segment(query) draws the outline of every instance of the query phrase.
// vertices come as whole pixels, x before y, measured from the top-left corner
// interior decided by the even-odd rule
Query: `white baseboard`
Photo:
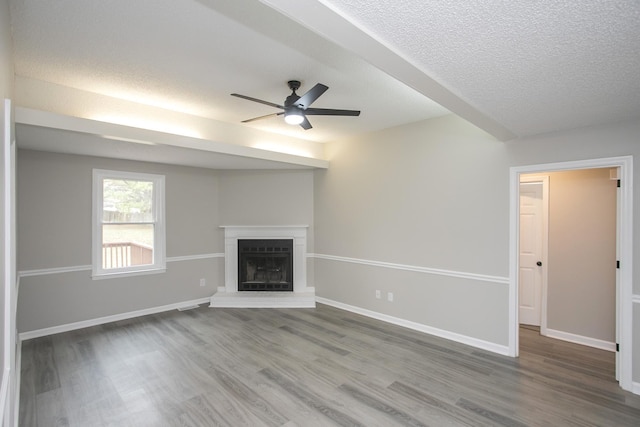
[[[637,395],[640,395],[640,382],[633,382],[632,384],[632,388],[631,392]]]
[[[546,332],[545,336],[565,341],[583,345],[604,350],[615,352],[616,351],[616,347],[615,343],[588,337],[578,335],[562,331],[546,328]]]
[[[172,310],[195,305],[209,303],[211,297],[201,298],[202,299],[181,302],[177,303],[119,314],[67,324],[31,331],[23,332],[19,334],[19,339],[22,341],[69,331],[90,327],[113,322]]]
[[[440,329],[403,319],[391,316],[354,306],[320,297],[316,297],[316,302],[328,305],[348,311],[393,324],[453,341],[503,355],[509,355],[509,350],[508,346],[494,343]]]

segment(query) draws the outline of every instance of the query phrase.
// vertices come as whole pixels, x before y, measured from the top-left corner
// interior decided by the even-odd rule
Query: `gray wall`
[[[167,257],[208,254],[222,252],[222,242],[217,238],[218,212],[218,176],[211,170],[82,156],[58,154],[27,150],[20,150],[18,154],[18,269],[22,271],[47,268],[65,267],[91,264],[91,222],[92,172],[94,168],[160,174],[166,175],[166,209]]]
[[[412,272],[407,269],[390,269],[326,259],[316,260],[316,292],[321,297],[504,346],[508,343],[507,329],[508,268],[509,174],[504,144],[454,116],[400,127],[329,144],[327,150],[331,164],[329,170],[316,172],[315,191],[315,212],[316,252],[321,255],[354,258],[368,262],[387,262],[405,266],[446,270],[451,273],[445,276]],[[394,292],[394,302],[375,299],[375,291],[379,288],[383,293]],[[453,277],[458,273],[480,277],[476,279]],[[498,276],[498,281],[477,280],[484,276]]]
[[[217,235],[218,215],[217,205],[218,179],[215,173],[210,170],[21,150],[18,154],[18,271],[25,272],[44,269],[90,266],[91,262],[91,185],[93,168],[163,174],[166,178],[166,212],[167,258],[220,253],[223,245]],[[213,293],[222,275],[220,271],[222,263],[216,258],[209,259],[167,262],[167,273],[123,278],[92,280],[88,270],[21,277],[18,307],[18,327],[20,332],[29,331],[207,297]],[[206,278],[207,286],[199,287],[199,278]]]
[[[35,270],[89,266],[91,262],[91,183],[93,168],[161,174],[166,176],[167,273],[115,279],[91,280],[90,271],[82,270],[21,277],[18,313],[19,332],[30,331],[209,297],[224,283],[223,258],[214,258],[171,261],[171,257],[184,257],[224,253],[222,225],[295,224],[313,225],[313,174],[309,171],[221,171],[92,157],[19,150],[18,158],[18,270],[27,273]],[[206,278],[206,287],[199,287],[200,278]]]
[[[260,171],[219,171],[220,187],[220,221],[225,225],[313,225],[313,172],[305,170]]]
[[[554,172],[549,174],[549,227],[547,328],[615,343],[616,227],[616,201],[617,193],[616,182],[609,178],[609,169],[592,169],[578,171]]]
[[[318,295],[341,303],[412,321],[499,345],[508,345],[508,285],[498,278],[507,278],[509,265],[509,175],[510,167],[640,154],[640,121],[575,130],[501,143],[453,115],[440,118],[327,144],[331,165],[327,171],[316,171],[315,188],[315,252],[326,256],[316,260],[316,290]],[[384,262],[471,274],[471,279],[412,272],[406,269],[375,266],[370,262]],[[640,218],[640,174],[636,173],[634,179],[634,218]],[[375,289],[395,292],[395,302],[374,299]],[[634,293],[640,295],[640,260],[634,263]],[[635,221],[634,248],[639,248],[639,221]],[[640,381],[639,357],[635,357],[634,381]],[[640,355],[640,341],[635,339],[633,354]],[[477,280],[486,275],[498,277],[494,282]],[[633,320],[636,332],[640,327],[640,318],[635,316]],[[339,257],[356,258],[361,263],[351,263]]]
[[[308,251],[315,252],[315,284],[318,296],[499,345],[507,345],[508,321],[509,197],[509,167],[523,165],[640,154],[640,122],[630,122],[502,143],[453,115],[328,144],[331,168],[312,172],[216,172],[141,163],[21,151],[19,155],[19,261],[21,270],[89,264],[90,245],[90,170],[95,167],[167,174],[167,182],[206,182],[192,199],[179,184],[180,195],[167,194],[167,207],[173,197],[181,197],[179,204],[195,206],[177,207],[172,217],[187,218],[218,238],[216,244],[205,243],[193,229],[174,230],[168,224],[168,235],[173,235],[167,249],[170,256],[222,251],[220,225],[274,223],[312,225],[313,243]],[[158,285],[158,280],[93,281],[79,273],[52,276],[50,281],[41,277],[23,278],[20,299],[20,331],[31,330],[200,297],[191,291],[191,282],[198,279],[198,271],[190,278],[191,267],[182,274],[174,267],[183,287],[177,290],[168,274],[165,284]],[[63,235],[69,242],[63,254],[36,247],[41,238],[49,245]],[[634,354],[640,354],[638,307],[634,309]],[[395,293],[395,302],[375,299],[375,289]],[[635,174],[635,216],[640,212],[639,175]],[[76,231],[83,222],[87,234],[69,235],[67,226]],[[413,267],[443,270],[444,275],[409,269]],[[55,228],[41,225],[50,210]],[[634,381],[640,380],[637,356],[634,360]],[[286,191],[272,192],[273,185],[284,182]],[[263,209],[250,215],[249,210],[258,200]],[[635,293],[640,295],[640,284],[634,279]],[[212,273],[221,280],[219,264]],[[637,230],[634,235],[634,248],[639,246]],[[76,250],[76,244],[85,245],[85,252]],[[640,265],[635,265],[634,277],[640,274]],[[390,263],[394,268],[380,266],[379,262]],[[356,258],[363,263],[348,262],[347,258]],[[104,296],[106,304],[95,303]]]
[[[219,171],[220,183],[220,220],[222,225],[307,225],[307,253],[313,253],[314,247],[314,211],[313,180],[314,176],[312,170],[286,170],[278,171],[257,170],[253,171]],[[314,287],[314,262],[313,258],[307,258],[307,287]]]

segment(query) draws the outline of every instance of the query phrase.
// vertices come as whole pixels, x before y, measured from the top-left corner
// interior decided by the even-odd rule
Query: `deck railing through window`
[[[149,246],[133,242],[118,242],[116,243],[104,243],[102,246],[102,259],[103,269],[121,268],[138,265],[153,264],[153,248]]]

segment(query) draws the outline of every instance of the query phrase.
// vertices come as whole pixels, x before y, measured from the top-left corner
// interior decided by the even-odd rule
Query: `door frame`
[[[16,265],[16,224],[15,207],[16,195],[15,191],[16,175],[16,147],[14,130],[12,122],[13,112],[13,107],[10,99],[4,99],[0,112],[2,112],[2,118],[0,142],[2,146],[2,172],[3,182],[2,186],[3,222],[2,226],[4,237],[3,249],[4,255],[2,261],[4,273],[2,279],[2,286],[4,294],[3,320],[4,328],[3,356],[4,360],[1,399],[4,406],[0,411],[3,416],[4,425],[17,425],[18,401],[17,392],[19,373],[17,369],[17,347],[19,343],[17,339],[16,318],[17,300]]]
[[[542,187],[541,226],[541,258],[543,262],[541,274],[540,329],[541,335],[547,335],[547,294],[548,290],[547,286],[548,272],[548,225],[549,203],[549,175],[541,175],[523,174],[519,175],[519,183],[540,183]],[[518,227],[518,242],[520,240]],[[520,194],[518,194],[518,200],[520,200]]]
[[[632,371],[632,329],[633,293],[632,280],[633,262],[632,251],[633,229],[633,156],[616,157],[510,167],[510,209],[509,258],[509,312],[508,351],[510,356],[517,357],[519,353],[519,326],[518,311],[519,305],[518,284],[519,258],[519,205],[520,197],[519,186],[521,174],[546,173],[546,172],[603,168],[619,168],[621,184],[617,216],[619,225],[616,236],[620,266],[616,278],[619,291],[617,302],[618,309],[616,315],[619,327],[619,362],[617,367],[619,374],[619,384],[622,389],[629,391],[633,390]]]

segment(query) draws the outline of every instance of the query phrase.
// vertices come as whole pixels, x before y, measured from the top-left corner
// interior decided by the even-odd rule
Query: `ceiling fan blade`
[[[294,104],[297,105],[304,109],[306,109],[329,88],[322,84],[318,83],[312,88],[298,99]]]
[[[319,115],[342,116],[359,116],[361,111],[355,110],[330,109],[319,108],[311,108],[304,111],[305,115]]]
[[[241,121],[243,122],[241,123],[246,123],[262,119],[278,116],[284,114],[284,112],[280,112],[278,113],[274,113],[266,115],[253,118]]]
[[[312,126],[311,124],[305,116],[304,119],[300,125],[303,129],[308,130],[312,128]]]
[[[230,94],[232,96],[248,100],[259,103],[277,108],[284,109],[284,106],[270,102],[258,99],[243,95],[234,93]]]

